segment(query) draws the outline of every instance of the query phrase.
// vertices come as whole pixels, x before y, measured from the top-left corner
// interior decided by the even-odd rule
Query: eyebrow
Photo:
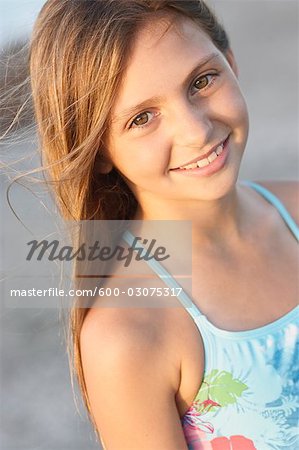
[[[120,112],[116,115],[112,117],[112,122],[118,122],[125,119],[127,117],[135,116],[134,115],[148,107],[149,105],[153,106],[163,102],[165,99],[165,97],[159,96],[155,96],[145,100],[138,104],[128,108]],[[219,53],[214,52],[214,53],[208,55],[198,62],[196,65],[183,81],[182,86],[186,86],[198,72],[201,68],[213,59],[219,57]]]

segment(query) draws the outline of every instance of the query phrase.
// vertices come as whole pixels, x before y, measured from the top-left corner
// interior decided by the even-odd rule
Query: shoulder
[[[256,183],[260,184],[270,191],[279,198],[279,199],[284,205],[297,224],[299,224],[299,181],[276,181],[268,180],[266,181],[256,181]]]
[[[138,370],[138,364],[143,363],[147,360],[151,359],[155,359],[157,364],[159,359],[163,360],[162,356],[167,337],[163,330],[163,314],[158,315],[154,308],[144,308],[100,307],[89,310],[82,327],[80,338],[81,351],[88,365],[88,359],[94,364],[103,365],[102,370],[111,365],[116,364],[127,365],[130,371]],[[98,363],[93,357],[98,355]]]
[[[83,368],[91,389],[94,382],[98,383],[99,378],[103,387],[107,383],[116,389],[127,386],[132,388],[132,382],[147,383],[150,378],[171,391],[175,392],[178,388],[180,371],[180,354],[173,340],[172,334],[167,326],[167,313],[161,308],[119,308],[105,307],[90,310],[84,321],[80,336],[80,344]]]

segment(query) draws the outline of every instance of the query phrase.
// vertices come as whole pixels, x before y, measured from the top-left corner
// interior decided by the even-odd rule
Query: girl
[[[245,102],[239,87],[237,66],[225,31],[202,0],[47,0],[36,22],[31,42],[30,63],[33,97],[42,148],[63,216],[77,220],[113,220],[192,220],[192,293],[185,292],[177,298],[177,308],[119,308],[112,299],[107,299],[109,308],[100,308],[102,299],[96,297],[92,308],[73,308],[71,320],[75,367],[87,409],[106,450],[181,450],[188,449],[288,450],[298,448],[297,421],[299,404],[295,385],[298,362],[296,355],[298,281],[296,274],[298,267],[296,240],[298,236],[295,183],[267,183],[238,182],[238,174],[248,135],[248,116]],[[130,246],[135,235],[129,230],[122,238]],[[158,264],[154,268],[158,278],[165,268]],[[168,286],[177,286],[176,279],[167,280]]]

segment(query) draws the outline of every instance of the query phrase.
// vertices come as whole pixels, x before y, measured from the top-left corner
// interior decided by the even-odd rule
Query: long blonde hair
[[[226,33],[204,1],[195,0],[48,0],[40,12],[35,24],[30,43],[30,74],[34,108],[44,165],[63,217],[77,221],[90,220],[132,219],[137,208],[137,200],[120,174],[114,167],[109,174],[101,174],[96,168],[105,152],[105,137],[109,130],[109,114],[114,103],[127,62],[139,29],[155,15],[162,15],[174,17],[185,16],[196,22],[209,36],[217,48],[225,53],[229,46]],[[85,383],[80,351],[80,333],[88,308],[81,308],[75,303],[70,315],[70,364],[77,377],[80,389],[91,420],[95,426]]]

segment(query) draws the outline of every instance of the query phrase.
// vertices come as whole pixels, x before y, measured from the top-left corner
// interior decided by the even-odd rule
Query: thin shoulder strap
[[[287,225],[291,231],[294,235],[297,241],[299,241],[299,228],[294,220],[281,201],[271,192],[267,189],[259,184],[248,180],[242,180],[241,183],[252,187],[270,202],[276,208]]]
[[[163,266],[163,265],[153,258],[146,261],[147,263],[156,274],[164,281],[166,285],[170,288],[180,289],[180,294],[177,296],[183,306],[189,313],[193,319],[202,314],[181,286]],[[126,230],[121,237],[131,246],[133,244],[135,237],[130,231]],[[144,252],[141,253],[141,255],[146,254],[147,250],[141,243],[138,243],[138,247],[135,242],[134,247],[136,250],[141,248]]]

